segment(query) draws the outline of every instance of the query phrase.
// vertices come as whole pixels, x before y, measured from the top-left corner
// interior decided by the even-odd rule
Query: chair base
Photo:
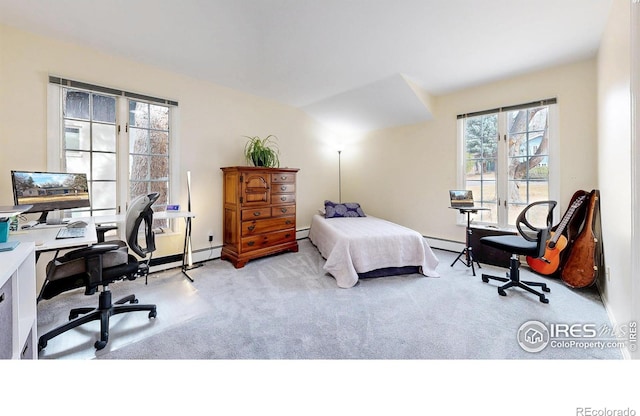
[[[543,292],[550,292],[550,290],[544,282],[521,281],[519,278],[519,272],[520,262],[518,256],[515,255],[510,258],[510,270],[507,274],[506,278],[484,274],[482,274],[482,279],[486,284],[490,279],[502,282],[507,282],[505,285],[498,287],[498,293],[502,296],[506,296],[505,288],[506,289],[513,287],[518,287],[538,296],[541,303],[549,304],[549,301],[544,294],[535,290],[530,286],[540,287]]]
[[[149,312],[149,318],[155,318],[157,315],[156,305],[151,304],[139,305],[135,295],[130,295],[112,303],[112,298],[111,293],[107,288],[99,294],[99,304],[98,308],[79,308],[71,310],[69,316],[69,322],[39,337],[38,346],[39,351],[45,348],[49,340],[61,334],[91,321],[100,320],[100,339],[94,343],[94,347],[98,350],[102,349],[107,345],[109,337],[109,321],[111,316],[118,314],[139,311],[145,311]]]

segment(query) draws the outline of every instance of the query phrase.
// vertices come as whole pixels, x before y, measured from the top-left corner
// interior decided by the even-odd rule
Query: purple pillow
[[[366,217],[364,212],[358,203],[335,203],[329,200],[325,200],[325,218],[350,217]]]

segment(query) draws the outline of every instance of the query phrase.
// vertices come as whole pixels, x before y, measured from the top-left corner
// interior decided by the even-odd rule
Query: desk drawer
[[[13,343],[13,322],[12,299],[12,279],[9,278],[0,289],[0,359],[12,359]]]

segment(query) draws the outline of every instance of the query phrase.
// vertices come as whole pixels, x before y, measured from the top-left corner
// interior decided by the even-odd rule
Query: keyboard
[[[84,237],[85,235],[86,228],[82,227],[78,227],[80,228],[61,228],[58,232],[56,236],[56,239],[79,238]]]

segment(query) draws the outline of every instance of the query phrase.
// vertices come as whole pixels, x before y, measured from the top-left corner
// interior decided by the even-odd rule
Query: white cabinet
[[[0,359],[37,359],[36,286],[35,247],[33,242],[21,242],[16,248],[10,251],[0,252]]]

